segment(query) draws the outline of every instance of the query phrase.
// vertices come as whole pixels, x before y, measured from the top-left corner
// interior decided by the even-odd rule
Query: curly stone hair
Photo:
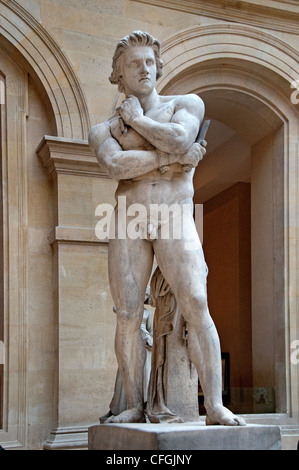
[[[156,78],[158,79],[162,76],[162,72],[163,62],[160,56],[160,42],[148,33],[140,31],[135,31],[126,36],[118,42],[115,51],[112,61],[112,71],[111,75],[109,79],[112,84],[118,84],[119,90],[122,93],[121,75],[119,69],[119,61],[122,54],[127,48],[137,46],[148,46],[152,47],[155,55],[156,63]]]

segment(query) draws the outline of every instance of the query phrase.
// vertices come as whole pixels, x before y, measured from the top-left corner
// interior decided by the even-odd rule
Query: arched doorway
[[[194,204],[203,204],[204,209],[203,230],[203,245],[209,270],[208,293],[211,312],[219,332],[223,353],[229,353],[230,385],[230,408],[237,413],[274,412],[276,408],[274,392],[276,386],[275,375],[275,356],[274,309],[279,316],[284,295],[282,286],[283,272],[283,233],[278,230],[283,227],[283,212],[281,206],[283,199],[283,150],[284,144],[283,121],[255,98],[238,90],[215,88],[199,93],[206,105],[206,116],[212,120],[208,136],[208,153],[197,169],[194,178]]]
[[[275,113],[269,112],[255,100],[238,91],[226,90],[214,90],[201,94],[206,103],[207,115],[212,118],[210,139],[212,146],[206,158],[197,169],[194,180],[195,188],[195,202],[204,204],[203,244],[209,269],[208,290],[211,310],[219,332],[223,351],[229,353],[230,363],[230,407],[237,412],[274,412],[276,408],[275,393],[275,346],[281,339],[275,337],[275,322],[282,313],[284,265],[283,238],[283,205],[284,171],[283,165],[284,145],[284,123]],[[230,109],[230,119],[222,119],[226,109]],[[233,124],[233,114],[238,123]]]
[[[296,200],[289,196],[291,186],[297,184],[288,171],[295,161],[298,115],[290,100],[290,84],[295,75],[294,51],[269,36],[253,30],[232,25],[224,25],[218,28],[212,26],[185,31],[165,43],[164,56],[166,72],[159,89],[160,93],[173,94],[198,93],[206,104],[206,117],[212,119],[208,137],[208,153],[197,169],[194,177],[195,195],[194,202],[204,204],[204,234],[203,245],[210,271],[208,281],[209,301],[212,315],[219,331],[224,352],[230,352],[231,406],[235,412],[291,412],[291,387],[288,375],[290,370],[288,354],[289,348],[288,316],[291,300],[288,258],[292,257],[287,221],[296,207]],[[278,55],[272,53],[276,46]]]
[[[28,70],[7,52],[8,43],[1,37],[0,44],[0,75],[1,97],[0,108],[1,116],[0,125],[1,185],[1,214],[0,256],[1,260],[0,291],[1,310],[0,319],[0,337],[3,361],[0,365],[0,434],[2,443],[13,441],[18,446],[23,444],[26,412],[26,381],[30,380],[33,370],[28,371],[26,362],[32,351],[27,348],[40,340],[37,332],[42,330],[39,323],[49,309],[45,300],[39,305],[41,299],[35,294],[45,289],[44,274],[52,270],[52,254],[37,239],[43,239],[42,230],[46,233],[53,211],[49,203],[52,197],[52,190],[46,181],[41,168],[35,164],[35,148],[44,134],[50,134],[56,131],[55,121],[47,97],[39,83],[35,82]],[[45,265],[39,273],[41,284],[37,286],[33,273],[33,265],[40,266]],[[33,320],[35,311],[38,322]]]

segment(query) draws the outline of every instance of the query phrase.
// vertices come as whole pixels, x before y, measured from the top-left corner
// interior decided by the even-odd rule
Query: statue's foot
[[[113,415],[106,420],[105,423],[141,423],[146,422],[144,412],[143,410],[133,408],[124,411],[118,415],[116,416]]]
[[[246,424],[245,420],[235,415],[228,409],[221,405],[217,405],[207,413],[206,418],[206,425],[216,425],[239,426],[245,426]]]
[[[101,424],[104,424],[109,417],[112,416],[112,413],[110,409],[106,414],[100,417],[99,420]]]

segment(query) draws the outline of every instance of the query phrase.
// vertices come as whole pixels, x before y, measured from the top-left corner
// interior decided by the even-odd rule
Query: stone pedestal
[[[189,423],[179,424],[131,424],[112,424],[96,425],[89,428],[88,439],[88,450],[95,450],[186,450],[281,450],[281,434],[279,426],[265,425],[250,425],[237,427],[219,426],[207,426],[200,424]]]

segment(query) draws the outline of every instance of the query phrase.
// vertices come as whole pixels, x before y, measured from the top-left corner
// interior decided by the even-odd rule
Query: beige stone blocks
[[[38,149],[38,154],[53,182],[54,198],[56,202],[56,224],[49,233],[49,242],[52,246],[54,257],[54,271],[57,324],[56,340],[57,350],[55,355],[56,367],[57,397],[55,406],[57,419],[56,424],[57,428],[82,425],[95,420],[105,414],[112,395],[116,369],[116,359],[114,353],[113,340],[116,321],[109,287],[107,261],[108,243],[97,240],[95,229],[98,219],[95,214],[97,205],[108,201],[114,205],[115,184],[101,170],[95,158],[88,147],[87,142],[45,137]],[[46,445],[55,446],[59,438],[59,431],[52,431],[53,442]]]
[[[115,323],[115,316],[112,309],[113,305],[111,301],[107,276],[107,246],[60,244],[58,248],[59,266],[58,282],[59,338],[58,342],[59,350],[58,355],[59,379],[58,419],[59,425],[66,425],[91,422],[106,412],[105,405],[109,403],[111,390],[109,384],[115,370],[115,360],[111,344],[111,339],[114,335]]]
[[[298,105],[291,103],[291,81],[299,79],[298,6],[293,2],[247,0],[244,8],[234,7],[233,2],[204,0],[180,2],[176,0],[162,1],[103,0],[99,1],[23,0],[16,2],[1,0],[0,68],[6,88],[5,127],[2,143],[5,267],[4,341],[10,370],[5,367],[4,406],[4,427],[0,432],[0,441],[10,447],[41,448],[53,425],[52,444],[68,435],[62,446],[75,446],[86,432],[88,422],[95,420],[107,411],[114,384],[116,365],[113,343],[115,322],[107,279],[107,245],[95,238],[96,206],[102,203],[114,204],[115,185],[101,170],[85,139],[91,126],[109,117],[116,95],[116,87],[110,86],[111,55],[118,40],[135,29],[147,30],[161,41],[165,72],[158,86],[158,92],[173,94],[195,92],[202,96],[212,117],[231,127],[239,139],[247,138],[251,147],[280,126],[284,139],[280,164],[277,168],[271,157],[274,185],[283,183],[274,206],[279,212],[271,244],[263,237],[265,251],[260,258],[256,249],[255,261],[268,276],[261,279],[271,297],[269,302],[260,295],[255,317],[259,319],[259,310],[266,313],[260,322],[275,331],[269,349],[256,338],[255,362],[260,364],[260,373],[271,362],[271,381],[275,374],[276,395],[281,397],[277,409],[289,414],[283,421],[298,419],[298,365],[290,362],[290,346],[298,337],[298,238],[299,228],[298,191],[299,157]],[[262,261],[271,258],[272,242],[284,252],[271,268],[279,289],[268,283],[271,276]],[[255,170],[261,164],[262,148],[261,142],[255,153]],[[216,184],[226,183],[230,177],[225,166]],[[256,209],[263,196],[263,178],[256,199]],[[205,183],[212,185],[213,168],[212,164]],[[292,446],[296,438],[296,428],[290,431]],[[270,215],[258,217],[265,227]],[[268,192],[262,202],[271,205]],[[231,157],[228,149],[221,164]],[[236,158],[241,154],[236,145],[234,150]],[[272,318],[272,303],[276,312]]]

